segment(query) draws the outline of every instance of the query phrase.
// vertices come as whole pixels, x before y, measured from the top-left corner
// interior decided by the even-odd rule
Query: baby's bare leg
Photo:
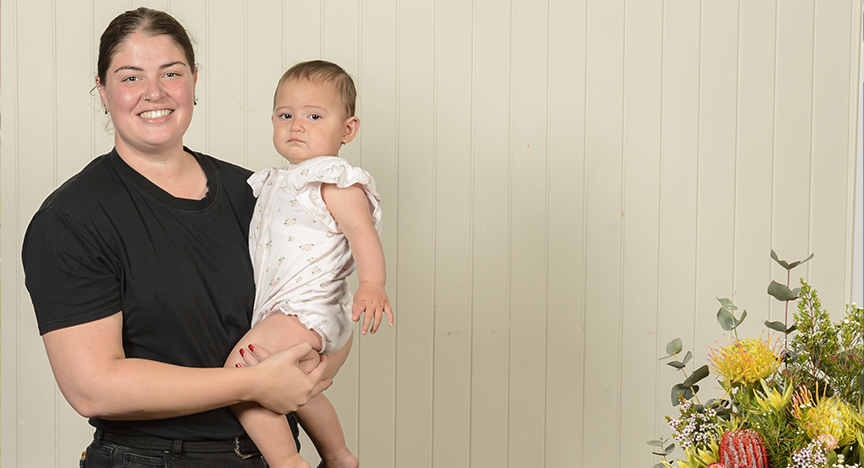
[[[322,460],[319,468],[356,468],[360,465],[358,459],[351,453],[347,447],[338,417],[334,407],[323,394],[319,394],[306,405],[301,408],[296,413],[302,426],[314,444]],[[353,333],[347,343],[339,350],[328,356],[327,378],[332,378],[346,360],[351,348],[353,337]]]
[[[246,431],[256,444],[268,463],[273,468],[310,468],[309,464],[303,460],[297,452],[292,433],[285,417],[253,403],[247,403],[231,406]],[[277,313],[267,317],[248,332],[235,347],[226,362],[225,367],[234,367],[243,360],[240,354],[241,349],[253,343],[271,352],[279,351],[304,342],[310,342],[314,348],[320,350],[321,343],[318,335],[301,324],[296,317]],[[320,358],[314,349],[308,357],[301,362],[301,369],[307,364],[313,369]]]

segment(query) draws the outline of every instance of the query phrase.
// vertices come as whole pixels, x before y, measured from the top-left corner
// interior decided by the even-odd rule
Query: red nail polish
[[[236,363],[235,366],[236,368],[240,368],[243,366],[239,363]]]
[[[242,349],[239,350],[240,355],[244,357],[245,357],[245,349],[240,348]]]
[[[248,347],[250,351],[254,353],[255,352],[255,348],[254,345],[250,344]]]

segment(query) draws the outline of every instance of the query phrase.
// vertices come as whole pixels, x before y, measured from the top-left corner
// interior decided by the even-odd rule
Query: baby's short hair
[[[347,117],[355,116],[356,96],[356,90],[353,79],[342,67],[331,62],[320,60],[314,60],[299,63],[293,66],[283,74],[278,83],[274,97],[274,110],[276,103],[276,94],[283,83],[293,80],[306,80],[319,84],[323,83],[332,85],[343,102]]]

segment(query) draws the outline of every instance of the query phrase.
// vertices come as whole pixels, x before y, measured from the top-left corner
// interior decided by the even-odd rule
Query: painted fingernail
[[[240,355],[244,357],[245,357],[245,349],[240,348],[242,349],[239,350]]]
[[[243,366],[239,363],[236,363],[235,366],[236,368],[240,368]]]
[[[255,352],[255,348],[254,345],[250,344],[249,343],[248,347],[250,351],[254,353]]]

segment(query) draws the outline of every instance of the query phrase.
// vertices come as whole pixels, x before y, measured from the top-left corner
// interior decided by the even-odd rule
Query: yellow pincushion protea
[[[799,427],[805,430],[807,436],[814,439],[827,434],[836,437],[839,445],[844,446],[855,442],[857,433],[864,423],[854,407],[841,399],[833,397],[824,397],[815,403],[810,392],[805,389],[800,389],[793,398],[793,413],[798,422]]]
[[[748,385],[769,377],[779,368],[781,361],[772,347],[760,337],[759,339],[753,338],[747,338],[735,341],[719,349],[712,349],[708,357],[712,371],[721,378],[725,384],[740,383]]]

